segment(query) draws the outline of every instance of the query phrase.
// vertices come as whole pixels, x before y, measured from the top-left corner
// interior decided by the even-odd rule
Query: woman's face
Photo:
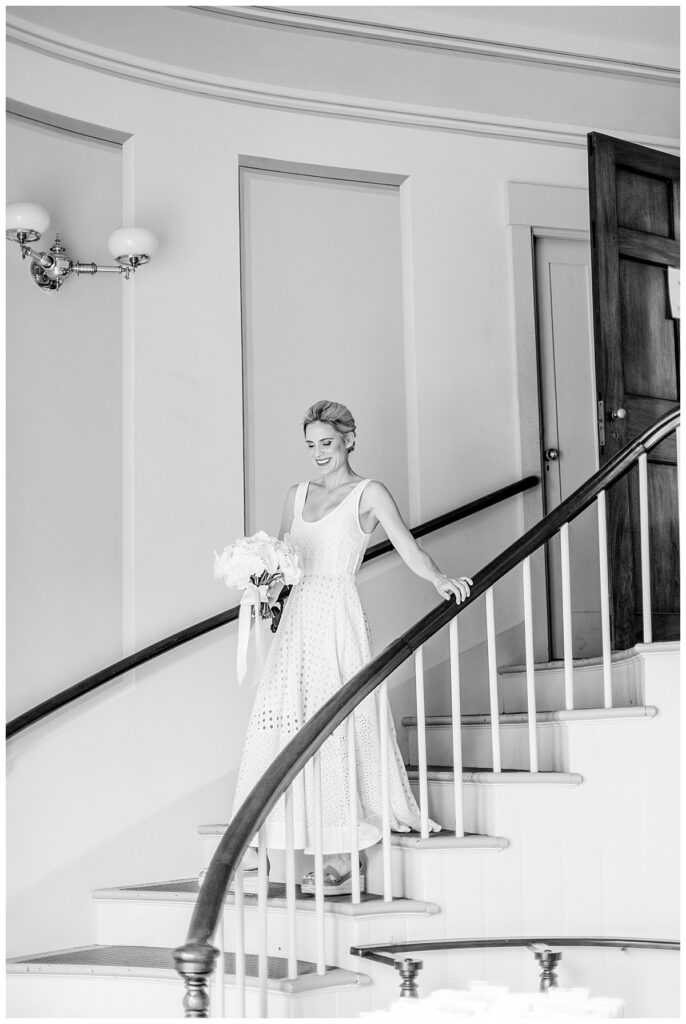
[[[317,421],[307,425],[305,432],[305,440],[310,456],[320,472],[327,475],[343,465],[347,464],[348,458],[348,453],[344,437],[330,424]]]

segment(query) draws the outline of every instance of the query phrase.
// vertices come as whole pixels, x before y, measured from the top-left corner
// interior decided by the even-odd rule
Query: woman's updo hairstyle
[[[349,409],[341,403],[326,400],[322,400],[313,404],[306,412],[303,423],[304,432],[308,425],[315,422],[320,422],[330,424],[342,435],[353,434],[352,442],[347,447],[348,454],[355,450],[355,440],[356,426],[355,421]]]

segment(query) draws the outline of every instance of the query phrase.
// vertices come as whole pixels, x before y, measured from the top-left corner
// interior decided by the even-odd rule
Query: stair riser
[[[183,1017],[182,1002],[184,991],[181,979],[146,979],[82,976],[46,976],[9,975],[7,981],[7,1017],[70,1017],[82,1019],[107,1018],[144,1018],[159,1019]],[[291,995],[279,992],[269,993],[268,1012],[270,1017],[299,1018],[341,1017],[354,1018],[362,1011],[372,1009],[372,985],[361,985]],[[239,1006],[234,986],[227,984],[225,990],[225,1010],[227,1017],[238,1017]],[[255,989],[247,989],[246,994],[246,1013],[250,1018],[259,1016],[258,994]]]
[[[563,729],[557,724],[538,723],[537,731],[538,771],[568,771]],[[462,762],[466,767],[491,769],[493,762],[491,725],[486,724],[462,726]],[[528,771],[530,767],[529,733],[527,724],[500,725],[501,767]],[[439,766],[453,766],[452,726],[448,725],[428,725],[427,730],[427,762]],[[417,726],[408,726],[410,762],[416,765],[418,761],[417,736]]]
[[[276,850],[269,850],[270,868],[270,877],[272,881],[285,882],[286,878],[285,852]],[[217,835],[200,835],[201,844],[202,868],[206,870],[223,836]],[[295,855],[295,876],[297,881],[314,868],[313,856],[304,854],[302,850],[296,850]]]
[[[109,945],[125,944],[175,947],[183,943],[193,909],[188,904],[158,901],[96,900],[97,943]],[[381,916],[353,918],[325,914],[325,947],[327,963],[353,971],[362,971],[359,958],[351,957],[349,951],[351,946],[411,939],[419,933],[430,934],[424,927],[433,915],[409,915],[393,913]],[[285,957],[289,954],[286,910],[271,906],[268,917],[267,945],[269,955]],[[314,912],[298,912],[296,918],[298,959],[314,962],[317,960],[317,936]],[[245,951],[255,953],[259,950],[260,934],[257,908],[246,908],[244,913]],[[232,904],[225,908],[224,940],[225,950],[235,950],[236,912]]]
[[[555,785],[551,784],[537,785],[502,783],[476,783],[464,782],[462,788],[465,832],[470,833],[506,836],[510,839],[512,827],[511,807],[524,796],[533,816],[540,820],[576,787],[568,784]],[[447,829],[455,829],[455,806],[453,782],[428,781],[429,816]],[[419,781],[411,780],[411,789],[419,802]]]
[[[612,702],[615,707],[634,706],[642,703],[642,687],[643,669],[640,660],[633,659],[612,663]],[[601,665],[591,665],[575,665],[573,671],[573,706],[577,709],[604,707],[603,671]],[[564,710],[566,706],[564,668],[557,666],[549,669],[537,668],[535,674],[536,707],[538,711]],[[527,710],[527,691],[526,672],[503,673],[499,675],[498,684],[501,711],[506,713],[523,712]],[[484,713],[488,713],[488,707],[483,707]]]

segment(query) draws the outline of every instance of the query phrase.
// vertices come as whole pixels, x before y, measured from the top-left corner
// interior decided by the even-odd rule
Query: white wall
[[[68,280],[58,294],[41,293],[31,279],[28,260],[22,262],[18,245],[7,246],[7,713],[11,718],[122,654],[122,282],[110,275]],[[51,212],[51,226],[36,247],[48,250],[58,232],[71,257],[87,262],[112,263],[106,248],[107,236],[122,223],[122,148],[10,116],[7,125],[7,201],[33,200]]]
[[[409,504],[418,520],[430,517],[518,477],[520,460],[505,191],[508,180],[586,187],[586,152],[576,135],[566,147],[509,137],[369,121],[225,101],[217,96],[166,88],[111,74],[11,43],[7,53],[8,95],[13,99],[44,108],[49,79],[51,111],[132,134],[124,147],[123,202],[127,214],[157,232],[160,252],[129,288],[122,329],[124,433],[123,496],[124,577],[123,616],[133,649],[226,607],[227,593],[212,577],[212,552],[243,529],[238,167],[240,154],[407,176],[405,223],[410,248],[404,290],[415,365],[408,397],[408,443],[416,471]],[[28,921],[10,952],[21,953],[58,940],[41,925],[69,894],[73,911],[58,933],[64,946],[90,941],[88,883],[99,873],[104,882],[150,873],[150,843],[156,844],[158,875],[194,870],[186,810],[197,794],[198,816],[226,817],[252,695],[234,682],[235,631],[230,628],[150,665],[102,696],[13,742],[8,790],[10,936],[19,934],[18,919]],[[361,588],[378,650],[436,603],[434,592],[389,557],[363,570]],[[521,532],[520,502],[514,501],[431,539],[425,545],[447,571],[473,573]],[[574,82],[588,97],[585,117],[609,129],[643,116],[634,103],[638,83],[613,81],[610,99],[576,75]],[[519,583],[506,584],[495,598],[498,629],[505,632],[521,622]],[[465,94],[462,100],[492,111],[508,102],[492,75],[487,92]],[[461,636],[466,649],[482,642],[483,609],[468,612]],[[566,104],[570,76],[550,79],[546,114]],[[112,9],[88,8],[82,18],[87,30],[111,19]],[[128,40],[139,11],[129,7],[121,25]],[[87,880],[70,870],[85,854],[91,858]],[[152,837],[145,822],[164,813],[166,826]],[[74,8],[50,9],[49,19],[70,19]],[[179,23],[190,24],[190,14],[174,11]],[[31,913],[40,892],[42,914]]]

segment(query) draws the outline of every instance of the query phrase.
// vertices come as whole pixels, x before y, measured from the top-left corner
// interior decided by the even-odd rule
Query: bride
[[[290,594],[258,685],[240,768],[233,808],[234,815],[259,778],[308,718],[372,658],[369,629],[357,592],[356,575],[372,532],[379,523],[409,569],[432,584],[446,601],[454,595],[458,603],[469,595],[472,581],[467,577],[449,578],[416,543],[387,488],[379,481],[361,478],[349,464],[355,446],[356,424],[349,410],[340,403],[320,400],[307,411],[303,423],[305,443],[318,474],[315,480],[291,486],[286,496],[280,532],[298,551],[304,576]],[[381,840],[383,816],[380,787],[380,737],[379,690],[368,696],[354,711],[358,793],[350,794],[346,722],[321,746],[321,781],[325,896],[351,893],[351,798],[357,805],[359,851]],[[394,831],[420,830],[420,812],[410,788],[389,711],[385,727],[388,732],[391,826]],[[315,843],[312,765],[311,761],[293,784],[295,848],[313,854]],[[285,849],[284,801],[280,800],[266,823],[268,849]],[[251,846],[244,857],[244,892],[257,892],[257,854]],[[302,879],[302,892],[314,893],[314,871]],[[362,865],[360,883],[363,892],[366,881]],[[441,827],[430,821],[432,832]]]

